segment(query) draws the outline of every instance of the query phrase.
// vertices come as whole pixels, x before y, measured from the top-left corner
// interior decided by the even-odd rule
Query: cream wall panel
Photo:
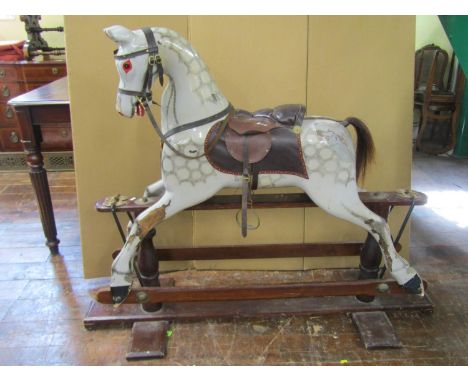
[[[335,217],[318,208],[305,208],[305,242],[311,243],[322,242],[337,242],[362,241],[366,240],[367,232],[361,228],[355,225],[341,219]],[[304,269],[330,268],[355,267],[359,266],[359,257],[343,257],[313,257],[304,259]]]
[[[350,257],[339,256],[335,257],[320,257],[304,258],[304,270],[316,269],[327,268],[331,269],[342,268],[357,268],[360,262],[358,257]]]
[[[239,226],[236,221],[236,211],[229,210],[216,212],[210,211],[199,211],[195,212],[194,231],[194,241],[196,246],[236,245],[261,244],[303,243],[303,231],[304,209],[300,208],[293,209],[260,209],[255,211],[260,221],[260,227],[256,230],[248,231],[247,238],[242,238]],[[302,259],[264,260],[235,260],[210,262],[206,261],[195,261],[195,267],[202,269],[279,269],[302,269],[303,263]],[[257,220],[253,214],[249,213],[248,218],[249,224],[255,224]]]
[[[284,103],[305,103],[306,95],[307,47],[307,16],[191,16],[189,22],[189,33],[192,44],[204,59],[220,89],[236,108],[243,108],[249,110],[273,106]]]
[[[118,79],[113,57],[114,43],[103,34],[103,28],[115,24],[122,24],[129,28],[135,29],[145,26],[163,26],[172,28],[187,38],[187,17],[181,16],[167,17],[161,16],[65,16],[67,54],[76,175],[84,269],[86,277],[110,276],[111,253],[122,244],[110,215],[97,213],[94,208],[95,201],[103,197],[119,193],[126,195],[141,195],[146,185],[160,178],[160,141],[145,118],[124,119],[115,110],[115,101]],[[189,211],[176,216],[163,224],[158,230],[158,245],[192,246],[192,216]]]
[[[343,118],[354,116],[361,118],[368,126],[373,136],[377,153],[375,165],[370,167],[365,186],[374,189],[395,189],[409,187],[411,177],[411,146],[414,51],[415,18],[411,16],[312,16],[309,23],[308,93],[307,98],[308,113]]]
[[[394,16],[311,16],[309,20],[307,105],[309,113],[334,117],[339,119],[354,116],[363,120],[370,129],[376,148],[376,159],[374,164],[370,166],[363,187],[370,190],[394,190],[402,188],[410,188],[412,151],[411,146],[415,18],[411,16],[406,17]],[[306,210],[305,242],[335,240],[359,240],[366,236],[360,230],[347,224],[325,218],[319,211]],[[354,259],[305,259],[305,267],[324,266],[346,266],[353,263]],[[408,257],[408,233],[401,240],[404,248],[403,254]]]
[[[319,224],[314,227],[308,227],[314,219],[307,216],[311,209],[306,209],[306,234],[313,231],[310,235],[310,242],[314,242],[353,241],[365,241],[367,233],[360,228],[342,221],[333,217],[326,218],[322,217],[317,220],[321,223],[325,220],[326,224]],[[351,268],[359,266],[359,256],[351,257],[338,257],[316,258],[304,258],[304,269],[331,268]],[[389,223],[393,238],[395,239],[408,210],[408,207],[396,207],[390,214],[389,219]],[[409,257],[409,233],[410,223],[408,223],[400,241],[403,247],[400,253],[406,257]],[[334,229],[323,230],[323,227],[329,227],[330,220],[335,220]]]
[[[305,103],[306,95],[307,47],[307,16],[288,17],[232,16],[217,17],[207,16],[190,17],[189,26],[189,35],[193,45],[204,59],[221,90],[235,107],[250,110],[286,103]],[[195,212],[194,241],[195,246],[273,243],[303,243],[304,218],[302,209],[282,210],[256,210],[261,220],[260,229],[249,232],[247,238],[241,238],[240,229],[235,220],[236,211],[202,212]],[[195,262],[195,267],[214,269],[226,268],[267,269],[303,269],[303,259],[276,260],[231,261],[218,262],[199,261]]]
[[[262,244],[297,243],[303,241],[303,229],[301,225],[299,229],[294,229],[298,224],[299,221],[302,225],[304,218],[304,208],[291,208],[287,209],[260,209],[254,210],[260,220],[260,227],[256,230],[249,230],[246,238],[241,238],[241,230],[236,221],[236,210],[227,210],[214,213],[211,211],[199,211],[195,212],[194,229],[195,243],[200,246],[204,246],[246,244]],[[256,224],[256,217],[249,212],[248,218],[249,224]]]
[[[285,271],[302,270],[304,266],[304,258],[277,258],[275,259],[251,259],[233,260],[211,261],[206,260],[200,261],[194,261],[194,264],[197,269],[208,270],[263,270],[267,271],[276,270]]]
[[[365,239],[367,232],[361,228],[353,224],[333,216],[318,208],[305,208],[305,242],[311,243],[316,242],[324,242],[361,240]]]

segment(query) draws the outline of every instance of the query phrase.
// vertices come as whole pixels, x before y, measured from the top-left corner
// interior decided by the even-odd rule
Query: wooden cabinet
[[[14,109],[7,104],[8,100],[17,96],[63,77],[67,75],[65,61],[61,60],[50,60],[46,61],[20,61],[14,62],[0,61],[0,151],[7,152],[23,152],[23,147],[21,141],[22,137]],[[72,141],[70,124],[58,123],[49,125],[44,132],[42,138],[42,147],[44,151],[72,151]]]

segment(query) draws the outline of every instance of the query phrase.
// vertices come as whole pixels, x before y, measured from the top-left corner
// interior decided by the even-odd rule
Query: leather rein
[[[174,153],[187,159],[198,159],[210,152],[220,138],[229,120],[235,111],[230,102],[225,109],[213,115],[203,119],[177,126],[164,134],[160,128],[152,112],[149,104],[152,100],[152,85],[155,65],[156,67],[156,74],[158,74],[160,85],[163,86],[163,76],[164,72],[158,46],[151,28],[141,28],[144,34],[148,45],[147,49],[140,50],[132,53],[118,55],[114,54],[115,60],[124,60],[146,54],[148,54],[148,63],[141,91],[130,90],[119,88],[117,93],[128,95],[135,96],[139,104],[143,106],[154,129],[161,139],[162,143],[167,145]],[[208,148],[202,154],[195,156],[189,156],[176,149],[172,144],[168,142],[168,138],[175,134],[216,121],[223,117],[225,117],[215,137]]]

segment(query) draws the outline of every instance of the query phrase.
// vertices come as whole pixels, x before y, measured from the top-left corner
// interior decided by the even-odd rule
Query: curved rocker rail
[[[389,294],[406,294],[408,293],[393,280],[357,280],[355,281],[333,282],[326,282],[274,285],[256,285],[237,287],[151,287],[141,287],[132,289],[124,304],[152,304],[168,302],[192,302],[215,301],[232,301],[299,298],[308,297],[335,296],[345,296],[366,295],[375,296]],[[110,288],[101,288],[95,291],[95,299],[101,304],[113,304]],[[428,283],[423,281],[426,289]]]

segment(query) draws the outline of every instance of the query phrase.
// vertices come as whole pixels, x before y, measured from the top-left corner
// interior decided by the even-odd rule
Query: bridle
[[[126,95],[135,96],[139,104],[143,106],[153,127],[161,139],[162,143],[167,145],[173,152],[187,159],[197,159],[207,154],[215,145],[220,138],[226,126],[228,121],[234,113],[234,109],[230,102],[224,110],[209,117],[174,127],[165,134],[161,130],[152,112],[149,104],[152,100],[152,85],[155,65],[159,80],[160,85],[163,86],[164,82],[164,71],[159,53],[159,48],[151,28],[142,28],[147,42],[147,48],[145,49],[125,54],[116,55],[114,51],[114,58],[119,61],[147,54],[148,56],[148,62],[143,84],[141,91],[123,89],[119,87],[118,93]],[[208,148],[202,154],[195,156],[188,156],[178,150],[166,140],[173,135],[217,120],[223,117],[225,117],[215,137]]]
[[[138,97],[141,100],[151,101],[152,95],[151,90],[152,86],[154,66],[156,66],[160,84],[162,87],[164,83],[164,72],[160,55],[159,54],[159,47],[150,28],[141,28],[144,34],[147,42],[147,48],[145,49],[126,54],[116,55],[115,53],[114,58],[117,60],[125,60],[145,54],[148,54],[148,63],[143,83],[142,90],[140,91],[129,90],[120,88],[118,90],[119,93]]]

